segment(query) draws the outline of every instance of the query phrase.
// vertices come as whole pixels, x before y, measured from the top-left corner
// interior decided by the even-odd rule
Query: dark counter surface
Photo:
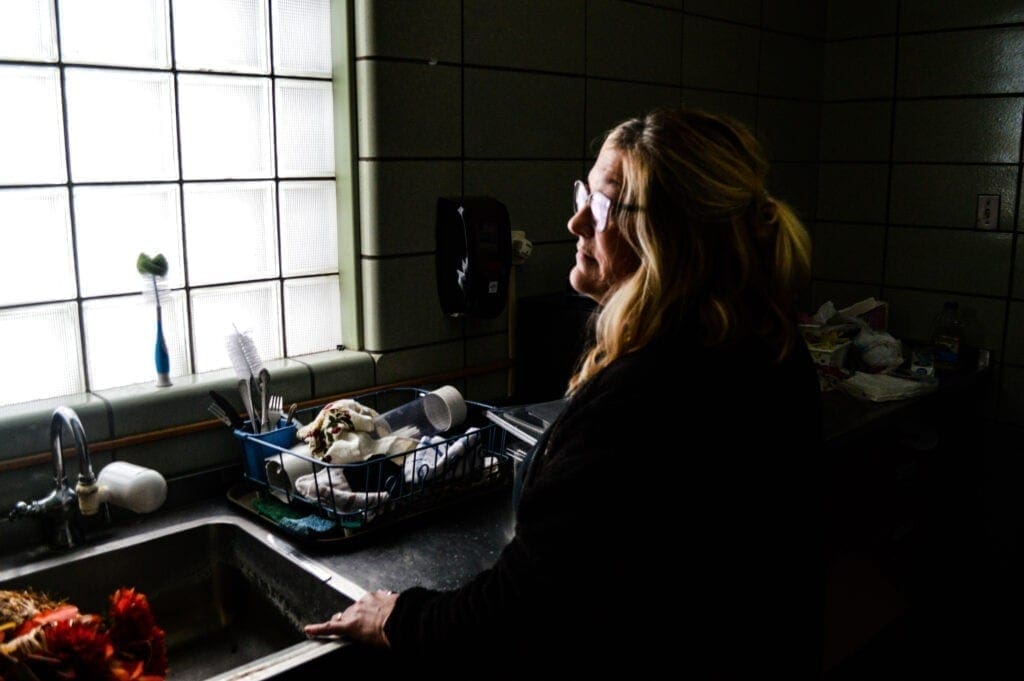
[[[512,535],[513,523],[510,487],[491,494],[417,518],[365,537],[358,543],[348,543],[322,548],[314,544],[301,544],[280,531],[274,534],[292,544],[304,555],[344,576],[367,590],[384,589],[399,591],[417,585],[438,589],[447,589],[459,586],[482,570],[491,566]],[[200,502],[91,532],[84,548],[181,523],[227,514],[254,520],[223,498]],[[61,555],[41,543],[29,549],[9,553],[0,551],[0,571]],[[77,550],[66,553],[70,560]]]

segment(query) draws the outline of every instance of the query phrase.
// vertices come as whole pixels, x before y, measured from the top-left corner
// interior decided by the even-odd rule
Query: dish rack
[[[465,422],[432,442],[407,451],[378,456],[359,463],[330,463],[290,450],[298,442],[295,426],[288,426],[289,433],[280,428],[261,435],[238,432],[245,455],[245,477],[258,493],[245,495],[233,490],[228,496],[233,502],[295,534],[290,525],[275,520],[253,506],[257,495],[264,502],[285,504],[296,514],[314,514],[330,523],[317,522],[316,536],[321,541],[347,537],[433,510],[506,485],[513,477],[513,459],[506,453],[507,433],[486,418],[490,405],[466,400],[467,414]],[[381,413],[423,396],[430,391],[420,388],[393,388],[356,395],[352,399]],[[295,478],[313,475],[315,496],[300,493],[294,487]],[[289,473],[290,488],[268,474],[265,467],[271,461]],[[326,404],[297,411],[294,418],[301,423],[311,423]],[[341,501],[333,491],[337,487],[348,487],[352,491]]]

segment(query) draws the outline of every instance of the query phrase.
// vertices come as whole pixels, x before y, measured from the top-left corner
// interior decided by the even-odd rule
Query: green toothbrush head
[[[168,271],[168,264],[164,255],[160,253],[151,258],[145,253],[140,253],[137,259],[136,266],[140,274],[158,277],[162,277],[166,275]]]

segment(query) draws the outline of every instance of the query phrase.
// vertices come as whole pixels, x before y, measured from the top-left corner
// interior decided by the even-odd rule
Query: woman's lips
[[[593,262],[594,258],[587,254],[582,251],[577,250],[576,257],[578,261],[585,262],[589,261]]]

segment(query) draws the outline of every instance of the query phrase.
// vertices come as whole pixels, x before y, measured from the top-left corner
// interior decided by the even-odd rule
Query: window
[[[333,349],[341,339],[329,0],[6,0],[0,4],[0,144],[0,366],[0,404],[154,380],[155,306],[140,294],[146,283],[134,268],[137,254],[162,252],[171,264],[160,300],[173,377],[230,366],[223,341],[232,324],[251,332],[264,360]]]

